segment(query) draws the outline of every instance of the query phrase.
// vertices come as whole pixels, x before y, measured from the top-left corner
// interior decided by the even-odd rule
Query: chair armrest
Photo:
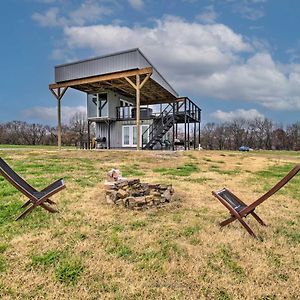
[[[39,192],[43,193],[47,194],[56,189],[61,187],[65,187],[64,180],[63,178],[57,180],[56,181],[49,185]]]

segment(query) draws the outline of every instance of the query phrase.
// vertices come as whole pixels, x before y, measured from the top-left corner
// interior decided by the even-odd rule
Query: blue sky
[[[2,37],[0,52],[0,77],[2,85],[0,92],[0,121],[22,120],[52,124],[56,123],[56,101],[48,89],[48,84],[54,81],[54,65],[132,48],[139,47],[172,85],[181,96],[190,96],[203,110],[203,121],[226,121],[241,117],[250,119],[265,116],[279,123],[285,124],[298,121],[300,109],[300,0],[175,0],[171,1],[139,0],[12,0],[1,2],[0,32]],[[63,99],[63,118],[66,123],[72,114],[85,109],[86,94],[69,90]]]

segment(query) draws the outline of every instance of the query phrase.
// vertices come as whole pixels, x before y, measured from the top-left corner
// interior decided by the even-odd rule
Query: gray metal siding
[[[105,74],[112,73],[120,71],[133,69],[137,68],[137,51],[131,51],[131,52],[109,56],[97,58],[90,60],[80,62],[76,62],[72,64],[63,65],[55,67],[55,81],[58,82],[87,77],[96,76],[101,74]]]
[[[99,75],[112,73],[127,70],[135,69],[139,69],[147,67],[153,67],[153,73],[151,77],[154,80],[167,90],[172,94],[177,97],[178,95],[175,91],[155,68],[139,49],[130,50],[118,53],[100,57],[88,60],[76,62],[68,64],[60,65],[55,67],[55,82],[61,82],[76,79],[95,76]]]

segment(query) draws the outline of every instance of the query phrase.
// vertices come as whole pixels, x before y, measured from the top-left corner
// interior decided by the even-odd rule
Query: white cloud
[[[270,109],[287,110],[295,109],[300,111],[300,77],[299,66],[290,65],[288,69],[290,69],[286,75],[283,68],[274,62],[269,53],[258,53],[251,57],[245,63],[230,66],[227,70],[220,72],[216,72],[210,76],[200,78],[196,78],[190,88],[195,90],[195,85],[204,95],[216,97],[218,99],[254,102]]]
[[[179,18],[169,16],[157,21],[152,27],[133,27],[117,25],[74,26],[64,28],[66,49],[73,51],[79,48],[85,48],[93,51],[95,55],[105,54],[129,48],[140,47],[150,59],[174,86],[178,90],[204,97],[211,97],[220,99],[252,102],[271,109],[286,110],[300,110],[300,64],[283,64],[274,61],[268,49],[268,45],[260,41],[247,39],[223,24],[202,24],[195,22],[189,22]]]
[[[251,45],[245,42],[242,36],[235,33],[229,28],[221,24],[205,25],[197,23],[189,23],[181,19],[169,16],[157,22],[153,28],[149,27],[131,27],[112,25],[101,25],[81,27],[69,27],[65,28],[65,33],[67,42],[70,48],[90,48],[96,53],[108,53],[126,48],[140,47],[146,54],[150,54],[151,60],[155,64],[160,66],[159,70],[164,70],[171,75],[179,72],[180,75],[191,74],[202,76],[217,70],[225,69],[239,59],[238,53],[251,50]]]
[[[35,120],[40,120],[46,122],[52,122],[50,123],[56,122],[57,118],[57,107],[49,107],[37,106],[24,110],[22,113],[24,117]],[[62,113],[62,123],[68,123],[71,117],[77,112],[82,112],[86,114],[86,107],[84,106],[74,106],[76,107],[68,106],[63,106],[61,107]]]
[[[265,16],[264,8],[263,8],[261,4],[267,2],[263,0],[244,0],[240,1],[240,0],[234,5],[233,10],[234,12],[239,14],[243,17],[250,20],[254,21],[261,18]]]
[[[207,24],[211,24],[215,23],[218,17],[218,15],[215,10],[213,5],[208,5],[210,6],[205,7],[203,11],[198,15],[197,14],[196,19],[202,23]]]
[[[101,16],[105,15],[109,15],[111,14],[111,10],[109,8],[102,6],[95,2],[89,1],[87,1],[82,3],[78,9],[74,10],[69,13],[69,23],[77,25],[83,25],[87,23],[97,21]]]
[[[59,9],[57,8],[50,8],[43,14],[39,13],[35,13],[32,15],[32,19],[37,22],[40,26],[46,27],[50,27],[63,26],[66,22],[67,21],[63,18],[59,17]]]
[[[104,16],[111,14],[111,9],[105,6],[100,4],[94,0],[84,0],[78,8],[71,10],[65,15],[58,7],[52,7],[43,13],[34,13],[31,18],[41,26],[46,27],[53,27],[76,26],[82,26],[86,24],[90,24],[100,19]]]
[[[255,109],[246,110],[244,109],[238,109],[234,111],[230,111],[226,112],[221,110],[218,110],[210,115],[217,120],[223,122],[229,122],[238,119],[252,120],[264,118],[264,115],[260,113]]]
[[[136,9],[137,10],[141,10],[143,8],[144,4],[143,0],[128,0],[128,1],[132,8]]]

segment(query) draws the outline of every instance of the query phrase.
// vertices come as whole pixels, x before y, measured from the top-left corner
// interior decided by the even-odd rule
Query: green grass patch
[[[229,170],[222,169],[221,167],[216,165],[211,165],[213,166],[210,166],[209,170],[213,172],[217,173],[221,175],[236,175],[240,173],[240,170],[239,169]]]
[[[81,261],[77,259],[65,259],[59,263],[56,269],[55,274],[56,279],[60,282],[69,285],[75,285],[79,279],[81,275],[84,270],[84,267]]]
[[[215,253],[210,255],[208,261],[208,266],[215,272],[217,272],[222,273],[224,268],[233,274],[236,280],[238,281],[242,281],[244,280],[246,275],[244,269],[240,266],[239,265],[237,261],[239,258],[238,254],[234,252],[233,251],[230,246],[224,245],[222,245],[220,249],[220,250]]]
[[[16,201],[10,202],[11,201],[5,202],[6,201],[1,201],[0,204],[0,225],[13,221],[20,212],[21,203],[20,201]],[[1,232],[1,228],[0,230]]]
[[[189,226],[185,228],[184,227],[183,234],[186,237],[190,237],[196,233],[198,233],[200,230],[200,226],[196,226],[198,225],[194,226]]]
[[[124,165],[121,167],[122,175],[125,177],[131,177],[140,176],[144,176],[145,174],[144,172],[138,169],[139,167],[140,166],[135,164],[133,165]]]
[[[147,223],[145,221],[137,220],[138,221],[134,221],[130,223],[130,227],[132,230],[136,230],[140,229],[144,227],[146,227]]]
[[[222,289],[218,291],[217,294],[217,299],[220,300],[228,300],[232,299],[228,292],[226,290]]]
[[[30,265],[36,267],[34,266],[39,266],[48,267],[57,264],[62,255],[61,251],[51,250],[41,255],[32,254],[31,259],[32,260]]]
[[[202,184],[210,180],[213,180],[210,178],[203,177],[200,177],[196,178],[184,178],[184,181],[191,182],[193,183]]]
[[[197,165],[190,163],[188,163],[181,166],[179,166],[175,168],[157,168],[153,169],[153,172],[157,173],[161,173],[162,175],[181,176],[189,176],[193,173],[198,171],[198,169]]]
[[[237,278],[241,278],[240,279],[245,277],[245,273],[242,267],[238,265],[239,264],[235,261],[240,258],[239,257],[236,253],[234,253],[230,247],[226,246],[222,246],[219,253],[220,257],[222,260],[224,264],[229,270],[235,274]]]
[[[0,243],[0,254],[4,253],[6,251],[9,246],[9,245],[4,243]]]
[[[131,260],[131,256],[133,255],[133,252],[130,247],[126,244],[125,244],[123,240],[119,237],[118,232],[114,231],[113,231],[111,235],[110,239],[106,248],[106,252],[115,256],[118,258],[122,258],[124,259]]]
[[[254,181],[258,181],[260,182],[262,187],[263,187],[263,191],[267,191],[271,188],[280,180],[285,176],[287,175],[290,170],[294,167],[294,164],[287,164],[283,165],[276,165],[272,166],[265,170],[260,171],[255,173]],[[292,197],[296,199],[300,199],[300,191],[299,187],[300,183],[300,176],[296,175],[285,187],[278,192],[279,193],[284,194],[288,194]]]
[[[0,272],[5,272],[6,270],[6,263],[5,259],[1,256],[0,257]]]
[[[125,227],[123,224],[117,224],[113,225],[111,229],[113,233],[116,233],[124,231]]]

